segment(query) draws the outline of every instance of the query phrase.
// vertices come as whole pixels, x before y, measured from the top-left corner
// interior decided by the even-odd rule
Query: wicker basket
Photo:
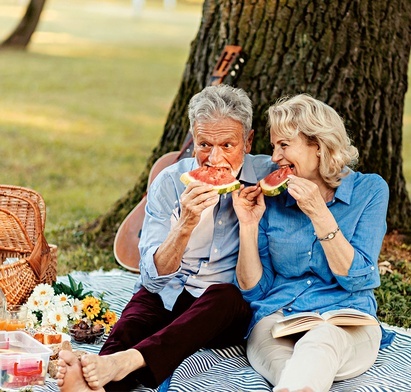
[[[5,185],[0,185],[0,287],[3,291],[9,305],[25,303],[35,286],[41,283],[51,284],[56,280],[57,268],[57,246],[48,244],[44,236],[46,212],[44,200],[37,192],[27,188]],[[15,259],[19,259],[9,264],[5,264],[6,259]]]

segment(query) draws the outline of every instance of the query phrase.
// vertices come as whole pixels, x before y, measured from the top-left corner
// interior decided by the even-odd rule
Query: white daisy
[[[59,304],[63,306],[69,302],[70,297],[67,295],[63,293],[61,294],[56,295],[53,297],[54,301],[53,302],[58,305]]]
[[[29,310],[27,314],[28,324],[31,326],[35,326],[39,321],[36,315],[30,311]]]
[[[68,321],[68,317],[64,312],[62,308],[63,307],[57,307],[50,309],[50,310],[47,314],[47,319],[46,324],[55,326],[57,331],[61,332],[67,325]]]
[[[70,318],[73,320],[78,320],[82,318],[82,316],[83,302],[78,299],[71,298],[69,301],[70,305]]]
[[[51,285],[47,284],[38,284],[34,289],[32,295],[36,297],[45,298],[51,298],[55,295],[54,290]]]

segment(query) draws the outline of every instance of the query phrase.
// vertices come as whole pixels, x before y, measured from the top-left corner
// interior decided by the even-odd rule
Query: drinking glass
[[[23,307],[20,305],[12,305],[8,307],[5,330],[10,331],[14,331],[18,330],[23,329],[25,328],[28,320],[27,319],[27,308]]]

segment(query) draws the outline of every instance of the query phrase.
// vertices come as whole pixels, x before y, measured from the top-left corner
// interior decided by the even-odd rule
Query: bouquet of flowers
[[[31,327],[50,326],[59,332],[68,332],[72,327],[80,324],[84,331],[98,325],[100,330],[104,328],[104,332],[108,333],[117,320],[116,314],[109,309],[109,305],[103,298],[104,294],[100,294],[96,296],[91,292],[83,292],[84,289],[82,283],[77,284],[72,277],[68,274],[69,285],[59,282],[52,285],[46,284],[40,284],[36,286],[27,301],[24,305],[27,309],[28,318]]]

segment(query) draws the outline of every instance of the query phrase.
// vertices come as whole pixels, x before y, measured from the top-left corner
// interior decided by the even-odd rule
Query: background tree
[[[25,13],[22,19],[15,29],[10,35],[0,46],[0,47],[5,48],[9,47],[14,48],[21,49],[25,49],[29,43],[32,36],[38,24],[42,11],[43,11],[46,0],[30,0]]]
[[[149,170],[155,160],[168,151],[179,150],[189,126],[186,111],[189,98],[205,86],[222,49],[228,44],[240,45],[246,55],[246,62],[239,79],[226,78],[225,83],[236,84],[249,92],[255,108],[254,127],[256,131],[253,153],[271,153],[266,132],[266,110],[278,97],[304,92],[328,103],[342,115],[352,138],[360,153],[359,171],[380,173],[390,186],[390,201],[388,217],[389,229],[409,229],[411,225],[411,207],[402,170],[402,123],[404,99],[407,88],[407,75],[411,42],[411,0],[344,0],[328,2],[321,0],[205,0],[199,32],[192,45],[180,87],[169,114],[160,143],[154,150],[146,169],[133,189],[115,203],[111,210],[88,227],[88,233],[101,246],[111,245],[118,226],[141,198],[146,189]]]

